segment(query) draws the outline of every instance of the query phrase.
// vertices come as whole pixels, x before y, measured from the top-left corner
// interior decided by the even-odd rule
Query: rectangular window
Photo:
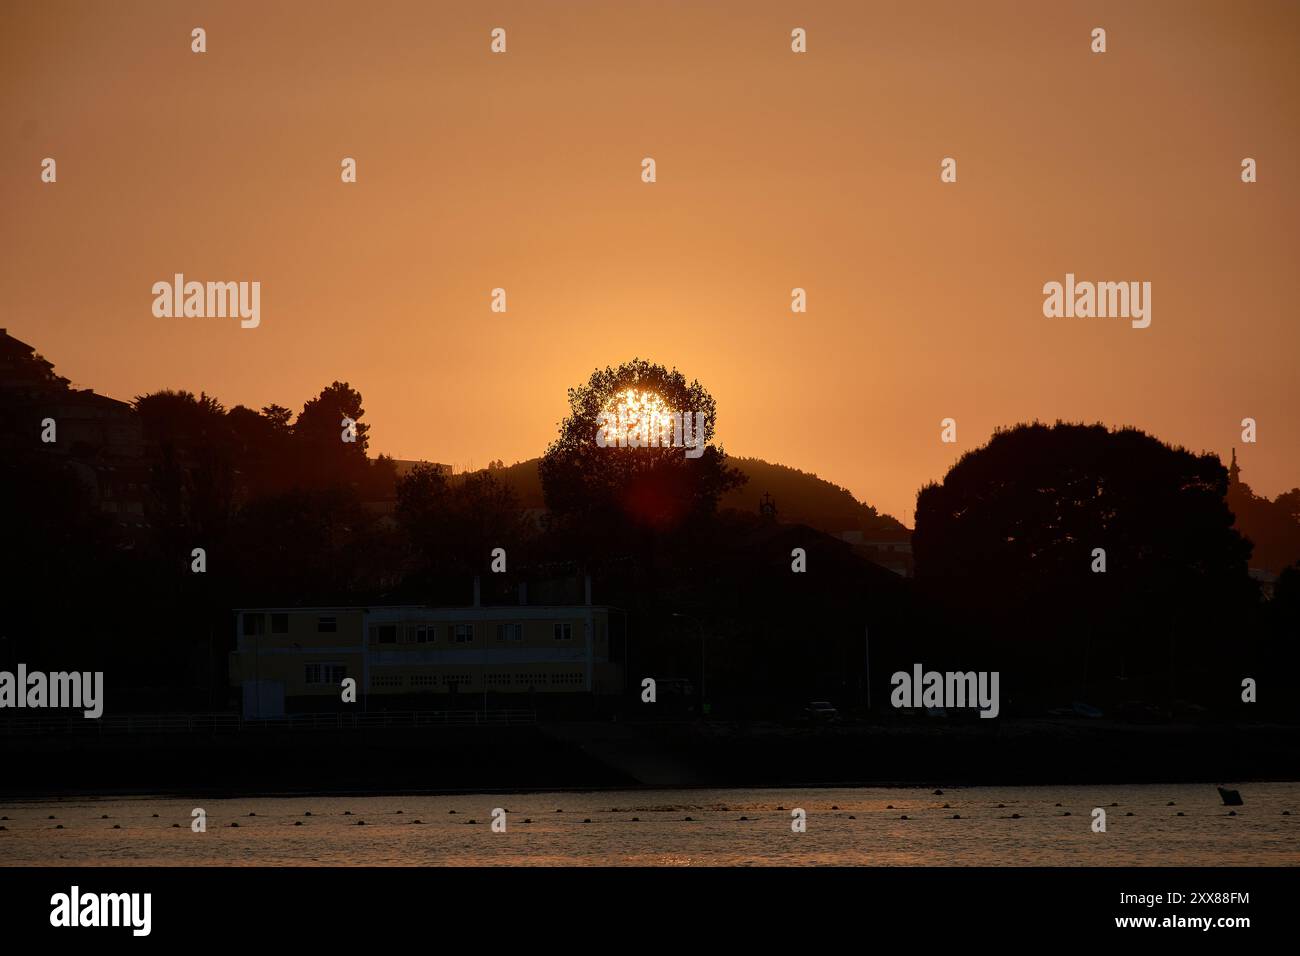
[[[257,636],[264,633],[264,626],[265,620],[264,615],[245,613],[243,616],[243,634],[246,636]]]
[[[458,624],[454,626],[454,638],[456,643],[469,643],[474,641],[474,626],[471,624]]]
[[[522,625],[517,623],[511,624],[498,624],[496,627],[496,638],[497,642],[503,642],[510,641],[517,642],[522,640]]]
[[[271,633],[276,634],[287,634],[289,630],[287,613],[274,613],[270,615],[271,621]]]
[[[340,685],[346,676],[346,667],[342,664],[330,662],[314,662],[305,664],[305,683],[312,685]]]
[[[317,618],[317,633],[337,633],[337,618],[333,616],[321,616]]]
[[[433,643],[436,639],[436,627],[433,625],[419,625],[415,630],[417,643]]]
[[[370,641],[371,645],[380,644],[395,644],[400,642],[406,643],[400,628],[395,624],[378,624],[370,626]]]
[[[559,641],[568,641],[572,640],[572,623],[557,623],[554,624],[554,640]]]

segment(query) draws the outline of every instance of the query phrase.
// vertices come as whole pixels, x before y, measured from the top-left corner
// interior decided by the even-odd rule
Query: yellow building
[[[279,717],[287,710],[334,710],[341,706],[343,680],[356,679],[356,706],[365,709],[436,709],[446,705],[449,695],[616,694],[623,691],[622,666],[611,661],[610,608],[588,604],[571,606],[494,606],[448,607],[400,606],[236,609],[237,649],[230,656],[231,685],[242,690],[246,717]]]

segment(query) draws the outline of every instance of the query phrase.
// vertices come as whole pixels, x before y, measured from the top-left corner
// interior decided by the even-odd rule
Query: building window
[[[316,662],[305,664],[305,683],[309,685],[324,685],[328,684],[337,685],[342,683],[346,676],[346,668],[343,664]]]
[[[317,618],[317,633],[337,633],[337,618],[333,616],[322,616]]]
[[[501,642],[512,641],[517,642],[522,640],[522,625],[517,623],[511,624],[498,624],[496,627],[496,638],[497,642]]]
[[[376,675],[372,677],[372,686],[376,688],[401,688],[403,685],[403,677],[400,675]]]
[[[568,641],[572,640],[572,623],[557,623],[554,624],[554,639],[557,641]]]
[[[398,629],[396,624],[381,624],[376,627],[377,642],[381,644],[395,644],[398,640]]]
[[[271,634],[287,634],[289,630],[287,613],[274,613],[270,615],[271,623]]]
[[[454,640],[458,643],[469,643],[474,641],[474,626],[471,624],[458,624],[454,626]]]
[[[415,628],[416,643],[432,643],[436,641],[436,627],[433,625],[420,625]]]
[[[246,636],[257,636],[264,633],[264,615],[260,614],[253,614],[245,613],[243,616],[243,634]]]

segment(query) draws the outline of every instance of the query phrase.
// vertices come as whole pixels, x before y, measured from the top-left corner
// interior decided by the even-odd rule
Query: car
[[[823,723],[837,722],[839,718],[839,711],[834,705],[827,701],[811,701],[803,710],[804,719],[812,722]]]

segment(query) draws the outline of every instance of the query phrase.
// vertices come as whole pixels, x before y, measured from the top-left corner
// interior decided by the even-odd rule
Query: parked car
[[[820,723],[827,723],[838,722],[840,718],[838,709],[828,701],[812,701],[803,709],[803,718],[811,722]]]

